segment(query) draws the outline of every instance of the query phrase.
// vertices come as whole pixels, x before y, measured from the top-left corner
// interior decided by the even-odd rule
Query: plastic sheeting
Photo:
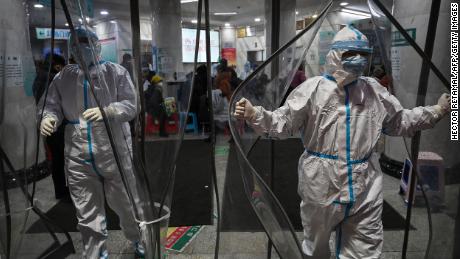
[[[440,4],[439,18],[436,27],[436,35],[429,31],[429,20],[431,4],[427,4],[423,9],[419,9],[415,20],[408,22],[409,17],[414,17],[415,9],[407,13],[403,12],[407,3],[398,1],[393,7],[393,14],[397,21],[414,40],[420,50],[425,50],[429,40],[433,46],[432,62],[431,66],[427,59],[423,59],[412,44],[405,39],[401,33],[380,8],[383,5],[387,11],[392,11],[392,6],[384,6],[381,1],[368,0],[367,4],[375,27],[376,37],[378,41],[385,64],[386,76],[381,80],[389,82],[389,87],[405,108],[411,108],[417,105],[435,105],[442,93],[450,93],[448,84],[449,72],[449,66],[444,60],[448,55],[448,46],[447,25],[449,21],[447,12],[449,4],[445,2]],[[411,224],[416,224],[416,230],[411,229],[409,236],[408,251],[412,250],[429,251],[424,258],[455,258],[459,255],[454,253],[458,233],[451,226],[458,226],[458,204],[451,199],[457,199],[459,190],[458,179],[455,175],[459,171],[458,154],[460,150],[460,145],[455,141],[450,141],[450,112],[432,129],[421,132],[418,159],[416,170],[418,176],[416,193],[412,210]],[[382,151],[386,165],[409,158],[414,157],[411,139],[407,138],[384,136]],[[431,212],[431,222],[427,221],[426,203],[421,191],[422,187],[425,191]],[[428,231],[432,231],[432,239],[428,249]],[[426,91],[419,91],[426,86]],[[406,193],[404,200],[408,201]],[[420,19],[421,15],[427,18]]]
[[[192,76],[166,80],[165,75],[161,70],[156,72],[163,78],[161,111],[167,118],[168,125],[173,125],[169,135],[159,137],[155,134],[148,134],[145,139],[141,139],[133,138],[134,149],[132,153],[131,137],[127,132],[126,126],[106,115],[103,124],[111,141],[112,150],[125,187],[127,189],[130,200],[134,207],[134,213],[141,230],[141,241],[146,250],[145,258],[163,258],[168,223],[170,218],[172,193],[175,175],[175,163],[186,125],[192,86]],[[104,62],[96,51],[97,46],[91,46],[93,53],[91,63],[96,65],[86,64],[80,71],[80,79],[88,81],[88,95],[100,109],[111,105],[107,100],[116,100],[116,92],[112,89],[116,86],[111,84],[113,78],[107,78],[104,72]],[[149,8],[152,26],[157,26],[165,20],[155,19],[168,6],[163,6],[156,1],[149,1]],[[143,87],[134,82],[137,99],[136,107],[138,112],[140,111],[140,95],[145,95]],[[152,124],[148,121],[153,119],[153,124],[164,123],[154,115],[139,114],[138,118],[144,118],[147,124]],[[85,10],[81,8],[79,16],[83,21],[82,27],[88,30],[93,29],[84,21],[86,16]],[[140,146],[144,146],[145,154],[142,154]],[[176,70],[177,74],[183,75],[182,71]],[[146,98],[144,105],[148,105],[149,100]],[[170,62],[180,61],[169,59]],[[136,128],[140,125],[135,121]],[[139,71],[131,71],[137,74]],[[180,27],[175,28],[180,31]]]
[[[246,126],[244,122],[231,117],[230,122],[230,127],[238,152],[238,156],[245,193],[263,228],[281,258],[303,258],[301,246],[293,227],[282,205],[271,191],[271,187],[266,182],[270,180],[262,177],[270,174],[273,172],[257,172],[248,159],[252,149],[259,138],[252,129]],[[322,8],[318,18],[267,60],[250,75],[235,91],[230,102],[229,114],[233,114],[235,103],[243,97],[250,100],[252,104],[261,106],[268,110],[273,110],[280,106],[301,63],[305,63],[308,51],[325,20],[332,5],[331,2]],[[223,195],[231,195],[226,193]]]
[[[34,118],[35,106],[34,99],[32,95],[32,85],[35,74],[35,66],[33,62],[28,32],[27,5],[21,1],[1,0],[2,7],[0,11],[0,130],[1,155],[0,170],[0,258],[15,258],[20,248],[21,243],[30,205],[25,193],[27,189],[27,176],[30,172],[30,168],[34,163],[37,150],[33,147],[37,137]],[[39,155],[40,162],[44,160],[43,151]]]
[[[447,90],[433,72],[429,78],[427,96],[416,96],[422,60],[407,42],[396,42],[395,35],[400,35],[398,31],[372,0],[358,2],[363,6],[368,6],[363,15],[350,15],[342,12],[336,1],[330,9],[332,12],[320,15],[303,36],[294,39],[281,50],[273,55],[241,84],[232,97],[229,113],[233,113],[237,101],[244,97],[254,105],[259,105],[271,111],[280,106],[290,84],[301,62],[305,64],[305,73],[307,78],[322,75],[325,55],[329,49],[328,45],[342,24],[351,23],[368,37],[374,50],[366,76],[376,77],[386,87],[399,98],[405,108],[413,108],[417,97],[426,97],[426,105],[434,105],[441,94]],[[250,127],[243,122],[231,117],[230,126],[237,147],[239,164],[245,193],[264,230],[281,258],[301,258],[298,239],[289,219],[283,209],[284,205],[277,200],[280,190],[271,191],[270,186],[273,179],[271,169],[257,169],[252,165],[251,153],[259,138]],[[420,179],[432,203],[431,208],[440,213],[433,217],[433,226],[434,236],[443,240],[448,244],[448,251],[442,250],[440,243],[435,241],[432,245],[430,256],[443,251],[445,258],[450,258],[454,245],[452,240],[455,234],[440,223],[452,212],[455,216],[457,206],[447,195],[458,195],[458,187],[452,173],[458,170],[458,164],[453,158],[458,152],[458,144],[449,141],[449,116],[445,116],[432,130],[422,132],[420,156],[431,162],[418,170],[426,175]],[[385,173],[389,174],[385,155],[400,162],[409,157],[410,149],[407,145],[409,141],[399,137],[382,136],[376,147],[375,153],[383,154],[380,160]],[[410,237],[409,249],[417,249],[422,255],[428,240],[428,224],[424,224],[427,216],[424,203],[419,189],[417,197],[420,207],[415,207],[412,222],[417,222],[419,236],[413,233]],[[403,217],[406,213],[403,196],[399,198],[386,191],[384,196],[397,207]],[[391,188],[395,190],[399,189],[399,180],[385,175],[385,190]],[[424,25],[417,26],[417,43],[423,46],[425,38],[418,38],[428,19],[424,19]],[[266,164],[276,163],[270,155],[271,150],[267,150]],[[383,1],[388,10],[393,10],[393,5],[388,1]],[[450,186],[444,186],[445,178],[451,178]],[[393,238],[402,243],[403,233]],[[402,166],[402,162],[396,173],[397,178]],[[435,51],[448,55],[435,47]],[[448,233],[447,237],[441,237],[442,233]],[[383,75],[377,68],[384,70]],[[442,70],[445,76],[448,70]],[[454,225],[454,219],[448,220]]]

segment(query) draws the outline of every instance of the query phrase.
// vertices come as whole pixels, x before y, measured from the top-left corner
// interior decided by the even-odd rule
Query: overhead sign
[[[50,39],[51,37],[51,28],[36,28],[36,35],[37,39]],[[54,38],[58,40],[66,40],[69,38],[70,30],[68,29],[55,29]]]

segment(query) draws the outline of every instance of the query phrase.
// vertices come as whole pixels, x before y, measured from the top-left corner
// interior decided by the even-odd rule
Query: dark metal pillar
[[[212,102],[212,89],[211,66],[211,61],[210,38],[210,27],[209,4],[209,0],[204,0],[205,24],[206,58],[207,80],[207,94],[210,118],[210,138],[212,154],[211,153],[212,177],[212,185],[214,189],[217,209],[220,210],[220,202],[217,184],[217,179],[215,159],[216,134],[214,120],[214,114]],[[214,258],[216,259],[219,257],[219,253],[221,221],[220,213],[218,211],[218,216],[216,228],[216,238],[215,253]],[[197,30],[199,31],[201,25],[199,22]],[[199,14],[200,22],[202,16]],[[199,8],[199,12],[201,13],[201,8]]]
[[[143,90],[143,77],[141,67],[141,54],[140,47],[141,43],[140,36],[140,28],[139,5],[139,0],[130,0],[131,25],[132,35],[132,40],[133,68],[132,75],[134,76],[133,80],[135,84],[137,83],[137,91],[139,95],[140,109],[139,114],[135,120],[134,132],[133,149],[137,152],[133,152],[133,156],[139,156],[143,164],[145,164],[145,147],[144,143],[145,135],[145,104]],[[139,136],[141,140],[139,142]]]
[[[411,142],[411,158],[413,165],[409,193],[408,204],[405,225],[405,229],[402,253],[402,258],[405,259],[406,257],[409,236],[411,216],[414,193],[416,185],[418,157],[420,145],[421,132],[417,131]],[[435,38],[440,6],[440,0],[433,0],[432,2],[429,21],[426,41],[424,51],[430,60],[431,59],[433,52]],[[424,60],[422,66],[419,82],[419,86],[417,95],[416,106],[424,106],[428,86],[428,82],[430,71],[430,64]],[[429,254],[429,246],[431,242],[431,234],[432,230],[430,226],[429,244],[425,256],[426,259]],[[426,208],[429,208],[428,203]]]
[[[271,0],[271,27],[270,40],[271,44],[270,55],[274,53],[279,49],[280,43],[280,0]],[[270,188],[274,193],[274,187],[275,153],[275,144],[273,138],[270,141],[270,154],[269,158],[270,162],[269,177],[269,184]],[[279,67],[279,60],[277,57],[273,63],[272,61],[271,79],[275,81],[278,75]],[[271,257],[273,244],[269,238],[268,242],[267,253],[267,258],[270,259]],[[273,100],[276,102],[279,98],[279,90],[274,92]]]

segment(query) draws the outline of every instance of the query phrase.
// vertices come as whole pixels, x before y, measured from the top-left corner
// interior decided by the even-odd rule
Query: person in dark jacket
[[[35,99],[37,103],[45,91],[46,87],[47,79],[48,77],[48,85],[52,81],[55,76],[66,64],[65,60],[62,56],[57,54],[53,54],[53,61],[50,60],[51,54],[47,54],[43,62],[38,71],[37,76],[34,81],[32,88]],[[49,72],[50,67],[50,62],[52,62],[51,69]]]
[[[55,193],[55,199],[64,200],[70,201],[70,196],[68,188],[66,184],[64,169],[64,131],[66,123],[62,123],[52,135],[46,138],[46,147],[47,157],[51,158],[51,170]],[[34,97],[37,103],[45,92],[46,88],[52,81],[56,75],[66,64],[64,57],[53,53],[53,59],[50,63],[50,54],[46,55],[46,56],[42,66],[41,66],[33,84],[33,91]]]
[[[207,95],[207,70],[206,65],[200,65],[197,69],[194,79],[194,87],[192,91],[192,95],[190,107],[189,112],[193,112],[193,113],[197,114],[198,125],[200,125],[200,126],[204,123],[208,123],[208,119],[201,115],[200,108],[202,97]]]
[[[127,53],[125,53],[122,57],[122,63],[120,65],[124,67],[128,72],[130,76],[132,81],[134,81],[133,72],[132,58],[131,54]]]
[[[146,111],[152,116],[153,121],[158,120],[159,126],[159,137],[168,137],[165,127],[167,122],[167,116],[165,106],[164,104],[163,89],[162,87],[163,81],[161,77],[157,75],[152,77],[151,82],[145,94]]]

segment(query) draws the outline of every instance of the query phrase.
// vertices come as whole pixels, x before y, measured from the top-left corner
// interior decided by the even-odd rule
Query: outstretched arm
[[[291,93],[283,106],[273,111],[268,111],[260,106],[252,106],[249,100],[243,98],[236,103],[235,111],[234,115],[240,119],[245,119],[250,126],[260,135],[266,135],[277,138],[286,138],[290,136],[295,132],[300,129],[306,120],[307,116],[307,107],[310,102],[310,97],[313,86],[308,87],[308,83],[304,83]]]
[[[404,109],[396,97],[390,94],[386,89],[382,87],[385,90],[379,91],[380,99],[384,106],[387,112],[387,115],[384,121],[382,132],[387,135],[396,136],[407,136],[409,137],[414,135],[416,131],[433,128],[438,121],[447,113],[450,107],[450,98],[447,94],[443,94],[436,105],[420,107],[416,107],[412,109]]]

